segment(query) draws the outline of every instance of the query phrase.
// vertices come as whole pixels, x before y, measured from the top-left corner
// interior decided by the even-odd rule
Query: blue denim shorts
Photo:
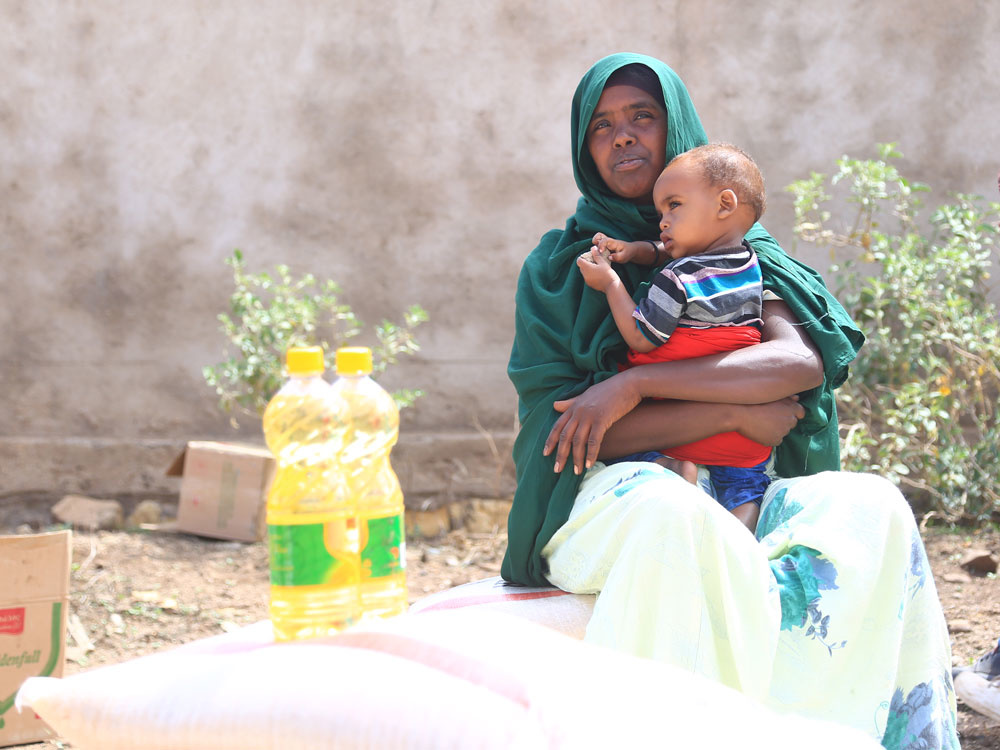
[[[730,511],[748,502],[755,502],[759,507],[765,492],[771,481],[766,469],[770,461],[766,460],[757,466],[744,468],[724,466],[706,466],[717,502]]]
[[[754,502],[759,506],[771,479],[766,470],[770,459],[752,467],[706,466],[715,499],[729,511],[748,502]],[[603,461],[608,465],[626,461],[653,462],[665,456],[658,451],[646,451],[628,455],[624,457]]]
[[[662,453],[655,451],[647,451],[632,454],[616,459],[602,460],[606,465],[610,465],[622,462],[630,461],[637,462],[655,462],[656,460],[665,457]]]

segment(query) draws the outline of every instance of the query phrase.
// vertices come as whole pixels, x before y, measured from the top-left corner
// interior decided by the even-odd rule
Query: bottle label
[[[367,538],[362,540],[364,544],[361,554],[361,576],[363,581],[392,575],[401,572],[405,569],[405,546],[403,513],[377,518],[366,519]]]
[[[334,522],[313,524],[268,525],[271,578],[271,584],[277,586],[305,586],[325,584],[351,584],[352,571],[357,571],[357,562],[351,563],[352,546],[355,556],[357,548],[349,540],[357,525],[354,518]]]

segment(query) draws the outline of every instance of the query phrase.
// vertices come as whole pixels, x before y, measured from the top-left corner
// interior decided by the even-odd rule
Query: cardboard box
[[[249,542],[260,541],[264,537],[266,497],[274,474],[275,462],[267,448],[246,445],[192,440],[167,471],[168,476],[182,476],[176,529],[198,535]]]
[[[48,726],[30,710],[20,713],[13,705],[17,691],[27,678],[35,676],[62,677],[63,671],[68,605],[71,552],[71,531],[39,534],[0,536],[0,746],[22,744],[55,736]]]

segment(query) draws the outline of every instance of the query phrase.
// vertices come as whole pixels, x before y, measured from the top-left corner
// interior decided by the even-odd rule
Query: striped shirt
[[[741,246],[723,249],[715,252],[684,257],[671,261],[656,275],[644,299],[640,300],[633,314],[639,329],[647,339],[656,344],[665,344],[677,327],[704,328],[723,326],[754,326],[759,330],[762,326],[762,277],[756,254],[745,240]]]

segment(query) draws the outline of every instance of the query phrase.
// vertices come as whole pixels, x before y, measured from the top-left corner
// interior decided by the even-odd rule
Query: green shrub
[[[203,375],[220,397],[220,409],[231,415],[237,412],[260,416],[285,379],[284,354],[292,346],[323,346],[327,370],[332,372],[335,350],[360,333],[363,326],[349,306],[338,301],[339,287],[331,280],[320,282],[310,273],[295,280],[286,265],[278,265],[273,276],[266,272],[246,273],[242,251],[236,250],[225,262],[233,268],[235,289],[229,300],[229,312],[218,315],[221,330],[229,342],[228,356],[223,362],[203,368]],[[403,324],[384,321],[374,329],[373,368],[375,374],[383,372],[403,354],[412,354],[419,349],[412,330],[427,319],[426,311],[414,304],[405,312]],[[409,405],[423,393],[418,389],[406,389],[391,394],[401,408]]]
[[[932,213],[928,222],[919,223],[920,194],[928,187],[906,180],[890,161],[900,157],[893,144],[879,144],[879,159],[865,161],[842,156],[832,177],[816,173],[787,187],[794,196],[796,238],[830,247],[835,264],[830,271],[836,293],[868,337],[847,384],[837,392],[845,469],[880,473],[896,482],[919,511],[933,512],[950,521],[984,519],[999,508],[1000,442],[997,401],[1000,390],[1000,323],[996,306],[988,300],[986,283],[995,249],[999,204],[961,193]],[[836,199],[839,213],[853,217],[849,230],[835,229],[827,205]]]

